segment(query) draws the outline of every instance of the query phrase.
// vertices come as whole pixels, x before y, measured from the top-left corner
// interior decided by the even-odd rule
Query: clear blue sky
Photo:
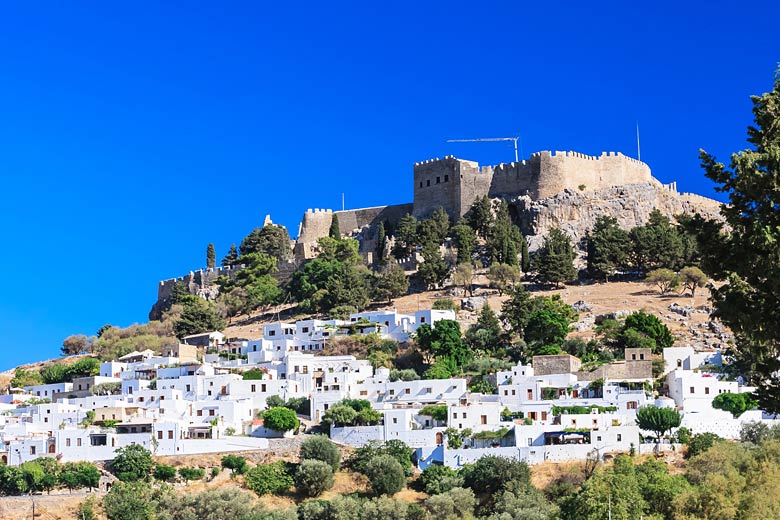
[[[204,265],[206,244],[214,241],[220,258],[269,213],[295,235],[301,215],[309,207],[340,208],[342,190],[349,208],[412,201],[412,162],[450,154],[491,164],[512,159],[511,149],[503,144],[445,144],[446,139],[521,134],[523,151],[570,149],[595,155],[606,149],[635,155],[635,122],[640,121],[643,158],[661,181],[678,180],[680,189],[713,195],[712,186],[701,174],[696,153],[701,146],[722,156],[744,146],[745,127],[750,121],[749,95],[769,90],[780,55],[780,2],[636,2],[361,2],[359,6],[328,2],[185,2],[5,2],[0,9],[0,226],[5,264],[0,305],[1,369],[58,354],[62,338],[72,333],[92,334],[104,323],[123,325],[145,321],[159,281]]]

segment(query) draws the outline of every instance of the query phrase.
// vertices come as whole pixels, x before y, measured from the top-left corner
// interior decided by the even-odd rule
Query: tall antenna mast
[[[636,126],[637,146],[637,159],[641,161],[641,157],[640,138],[639,125],[637,120]]]
[[[465,139],[457,139],[447,140],[446,142],[450,143],[473,142],[489,142],[512,141],[514,145],[515,162],[519,162],[518,149],[518,144],[519,136],[514,137],[485,138]]]

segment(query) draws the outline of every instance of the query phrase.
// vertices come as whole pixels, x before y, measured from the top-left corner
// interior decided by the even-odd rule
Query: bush
[[[450,298],[445,298],[443,299],[436,299],[432,305],[432,309],[437,310],[451,310],[456,313],[458,312],[458,308],[454,300]]]
[[[500,490],[505,490],[510,482],[517,482],[523,485],[530,485],[530,472],[528,466],[525,462],[508,458],[490,455],[480,458],[476,463],[464,467],[463,471],[464,483],[466,487],[470,488],[477,493],[492,495]]]
[[[717,395],[712,402],[712,407],[718,409],[730,412],[736,419],[746,411],[756,408],[758,406],[758,402],[754,397],[752,393],[735,393],[728,392]]]
[[[420,377],[415,370],[411,369],[391,369],[389,377],[390,382],[403,381],[410,381],[419,380]]]
[[[425,507],[428,511],[430,520],[446,520],[471,517],[473,513],[476,501],[474,493],[471,489],[455,488],[444,493],[433,496],[427,499],[425,503]]]
[[[392,495],[398,492],[403,488],[405,481],[404,469],[396,459],[389,455],[378,455],[367,462],[365,469],[365,473],[369,480],[374,493],[378,495]]]
[[[109,520],[151,520],[156,516],[154,515],[155,505],[151,499],[151,488],[146,482],[119,482],[114,484],[106,495],[103,500],[103,507]]]
[[[140,445],[134,444],[116,450],[117,455],[110,464],[112,471],[120,480],[129,482],[147,479],[151,473],[153,467],[153,463],[150,452]]]
[[[247,467],[247,463],[245,458],[240,456],[234,455],[224,455],[221,460],[221,467],[233,470],[234,473],[238,474],[242,474],[246,471]]]
[[[692,436],[688,444],[688,448],[685,457],[689,459],[706,451],[718,442],[723,440],[721,437],[713,433],[705,433],[697,434]]]
[[[205,469],[201,468],[192,468],[182,467],[184,468],[179,468],[178,473],[181,478],[186,481],[197,480],[202,480],[205,476]]]
[[[319,460],[325,462],[330,465],[334,472],[338,470],[341,457],[341,452],[337,445],[324,436],[318,435],[307,439],[302,443],[299,454],[300,460]]]
[[[221,467],[213,467],[211,470],[210,474],[212,479],[217,477],[219,475]]]
[[[294,483],[293,479],[288,470],[288,465],[281,461],[265,464],[260,464],[247,471],[246,476],[246,483],[247,487],[259,495],[272,494],[282,494],[288,491]]]
[[[174,480],[176,476],[176,469],[172,466],[167,465],[163,464],[157,464],[154,471],[153,475],[155,479],[162,481],[169,482]]]
[[[285,432],[291,430],[297,429],[300,423],[294,411],[284,407],[275,407],[263,412],[262,417],[263,418],[265,427],[279,432]]]
[[[332,467],[326,462],[319,460],[309,459],[302,462],[297,469],[294,480],[296,488],[300,494],[310,497],[315,497],[320,495],[325,491],[331,488],[334,484],[333,471]]]
[[[422,473],[416,482],[419,488],[426,493],[430,495],[434,495],[446,492],[452,489],[463,485],[463,479],[456,471],[449,467],[441,465],[429,465]]]

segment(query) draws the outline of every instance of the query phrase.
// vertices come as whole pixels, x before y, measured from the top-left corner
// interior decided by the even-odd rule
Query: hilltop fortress
[[[444,208],[454,222],[464,215],[476,200],[486,195],[492,198],[502,198],[510,202],[510,213],[532,245],[551,227],[561,227],[577,241],[600,214],[608,214],[615,217],[627,228],[643,224],[654,207],[669,216],[698,213],[716,218],[720,209],[717,201],[691,194],[678,194],[675,183],[665,185],[654,179],[647,164],[617,152],[604,152],[597,157],[571,151],[543,151],[532,154],[527,160],[482,167],[476,162],[448,156],[415,163],[413,170],[414,199],[412,203],[342,211],[320,209],[308,210],[303,216],[295,246],[295,257],[302,260],[315,256],[317,239],[327,235],[334,214],[338,216],[340,232],[346,236],[359,236],[362,251],[369,252],[375,250],[375,229],[379,222],[394,223],[408,213],[420,218],[426,217],[438,207]],[[588,212],[579,211],[587,206]]]
[[[390,229],[407,213],[423,219],[440,207],[444,208],[454,222],[463,216],[476,200],[486,195],[492,198],[503,198],[508,202],[510,214],[528,240],[530,250],[537,249],[551,228],[561,228],[577,244],[593,226],[600,215],[613,216],[625,230],[644,224],[654,208],[671,218],[681,214],[692,215],[698,213],[708,218],[721,218],[718,201],[688,193],[678,193],[675,182],[664,184],[653,178],[649,165],[617,152],[604,152],[597,157],[571,151],[543,151],[532,154],[527,160],[482,167],[476,162],[448,156],[415,163],[412,176],[414,199],[411,203],[338,211],[327,209],[309,209],[304,213],[293,248],[293,260],[280,263],[277,277],[288,279],[300,263],[317,255],[317,240],[328,235],[333,216],[338,215],[340,234],[357,238],[364,258],[369,265],[377,248],[377,229],[380,222]],[[187,283],[191,293],[213,300],[218,292],[213,282],[221,274],[233,276],[238,268],[200,269],[182,277],[161,281],[158,287],[158,301],[152,311],[155,317],[177,281]],[[408,270],[414,270],[414,261],[410,258]]]

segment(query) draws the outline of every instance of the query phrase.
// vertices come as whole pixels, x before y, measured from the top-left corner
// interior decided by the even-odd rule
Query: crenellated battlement
[[[614,151],[603,152],[597,157],[574,151],[540,151],[532,154],[525,160],[489,166],[481,166],[476,162],[459,159],[451,155],[414,163],[414,215],[424,217],[437,207],[444,207],[453,219],[461,217],[476,199],[485,195],[493,197],[529,195],[532,199],[546,198],[568,189],[589,190],[648,181],[652,179],[650,168],[643,162]]]

